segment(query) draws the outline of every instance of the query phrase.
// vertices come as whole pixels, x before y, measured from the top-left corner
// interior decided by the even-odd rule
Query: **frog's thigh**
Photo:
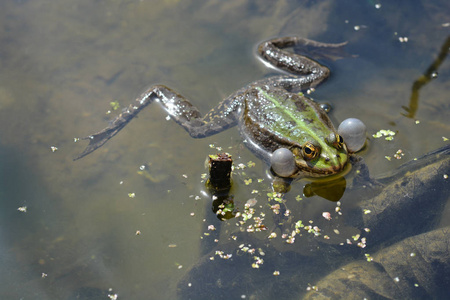
[[[251,85],[256,86],[268,86],[280,88],[280,87],[290,92],[297,92],[309,89],[312,85],[314,83],[314,79],[308,76],[304,77],[290,76],[275,76],[260,80]]]
[[[183,127],[193,138],[201,138],[216,134],[236,124],[235,116],[228,104],[233,103],[233,100],[228,98],[221,103],[218,107],[213,109],[203,117],[200,112],[188,99],[169,88],[163,85],[159,85],[154,87],[157,100],[167,112],[173,120]]]

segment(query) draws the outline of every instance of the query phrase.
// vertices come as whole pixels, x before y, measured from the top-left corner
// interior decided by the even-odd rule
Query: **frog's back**
[[[248,91],[246,102],[241,115],[240,128],[248,143],[252,143],[256,145],[260,145],[263,149],[254,149],[256,153],[263,151],[268,152],[258,156],[267,159],[269,154],[275,150],[283,146],[288,147],[296,146],[300,148],[308,141],[324,140],[331,133],[336,131],[331,121],[324,110],[316,103],[312,100],[300,94],[286,92],[286,90],[271,87],[270,91],[263,87],[254,87]]]

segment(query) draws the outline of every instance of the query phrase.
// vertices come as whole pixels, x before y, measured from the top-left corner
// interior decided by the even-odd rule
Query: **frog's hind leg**
[[[77,160],[89,154],[105,144],[110,139],[126,126],[141,110],[154,101],[160,103],[174,121],[181,125],[193,138],[200,138],[215,134],[228,127],[235,125],[236,122],[233,114],[227,118],[218,114],[217,110],[213,110],[202,118],[198,109],[194,106],[185,98],[164,85],[156,85],[149,88],[119,115],[104,129],[83,139],[89,140],[89,143],[85,150],[73,160]]]
[[[330,72],[328,68],[322,65],[316,61],[305,56],[298,54],[302,50],[309,53],[314,52],[329,52],[329,56],[324,53],[321,56],[328,58],[338,57],[338,55],[332,56],[333,52],[341,52],[346,43],[332,44],[319,42],[299,37],[283,37],[269,40],[261,43],[258,48],[258,53],[263,60],[273,66],[280,69],[296,75],[305,75],[295,84],[303,86],[315,87],[328,77]],[[283,49],[293,46],[296,53],[291,53]],[[312,54],[316,57],[320,56]]]
[[[89,144],[81,154],[74,158],[74,161],[80,159],[94,151],[105,144],[106,142],[114,136],[130,122],[141,110],[152,102],[154,98],[154,96],[158,89],[156,85],[147,90],[131,104],[125,109],[114,119],[110,123],[107,127],[100,131],[81,139],[85,140],[89,140]]]
[[[171,118],[181,126],[194,138],[204,138],[218,133],[237,124],[236,113],[239,107],[239,103],[236,95],[232,95],[220,103],[216,108],[212,109],[203,117],[199,111],[191,102],[181,95],[164,86],[158,86],[159,95],[157,96],[157,100],[167,112]]]

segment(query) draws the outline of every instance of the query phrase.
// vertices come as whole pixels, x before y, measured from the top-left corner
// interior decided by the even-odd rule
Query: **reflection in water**
[[[436,58],[423,75],[414,82],[412,88],[412,93],[410,99],[409,107],[403,106],[401,107],[406,110],[407,114],[401,113],[405,116],[409,118],[415,118],[416,113],[418,109],[419,103],[419,93],[420,89],[433,79],[438,76],[438,70],[441,65],[444,61],[450,51],[450,35],[442,45],[441,50]]]
[[[328,200],[335,202],[340,200],[344,194],[347,185],[346,181],[344,177],[340,177],[332,181],[328,181],[324,182],[320,181],[310,183],[305,185],[304,194],[307,198],[312,196],[317,195]]]

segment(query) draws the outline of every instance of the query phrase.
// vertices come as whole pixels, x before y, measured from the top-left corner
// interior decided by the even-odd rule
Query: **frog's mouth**
[[[296,164],[298,171],[291,176],[291,178],[294,178],[302,176],[311,177],[323,177],[332,175],[338,173],[342,172],[345,168],[347,164],[348,160],[348,156],[341,153],[336,156],[337,162],[338,163],[322,166],[316,162],[320,161],[318,160],[315,162],[310,162],[302,160],[296,160]]]

